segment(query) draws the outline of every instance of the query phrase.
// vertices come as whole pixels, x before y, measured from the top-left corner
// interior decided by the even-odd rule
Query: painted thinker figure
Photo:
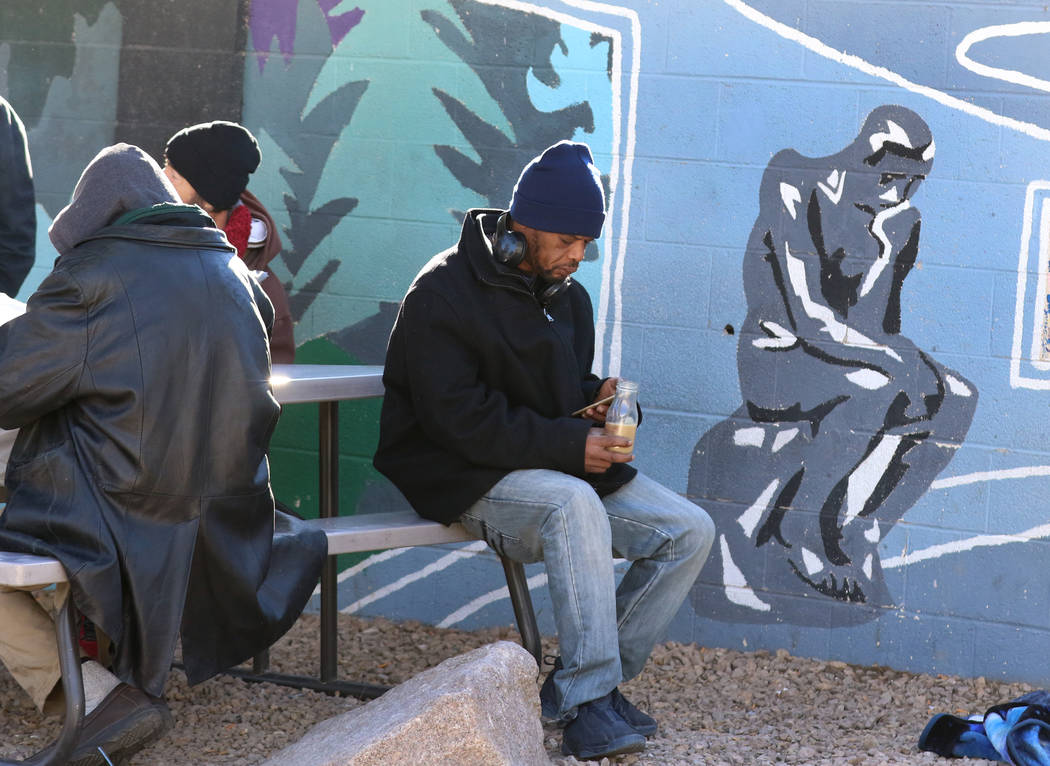
[[[840,153],[811,159],[789,149],[776,153],[764,174],[760,191],[760,211],[747,246],[743,270],[748,313],[738,339],[738,369],[743,406],[700,438],[690,464],[689,495],[713,516],[720,535],[692,596],[698,613],[733,621],[827,624],[829,603],[885,605],[891,602],[883,577],[877,545],[946,465],[966,435],[978,400],[975,386],[941,364],[900,333],[902,284],[917,259],[921,217],[911,200],[931,168],[935,145],[928,126],[917,114],[900,106],[881,106],[869,114],[858,137]],[[852,608],[834,618],[837,623],[871,620],[873,610]]]

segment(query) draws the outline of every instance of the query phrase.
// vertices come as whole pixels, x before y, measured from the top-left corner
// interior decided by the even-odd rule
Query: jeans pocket
[[[524,563],[529,563],[540,560],[541,557],[532,554],[518,537],[507,534],[483,520],[465,514],[459,519],[463,526],[473,536],[483,540],[499,555],[512,560]]]

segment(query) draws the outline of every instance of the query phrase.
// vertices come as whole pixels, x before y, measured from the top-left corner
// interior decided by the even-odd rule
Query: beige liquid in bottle
[[[612,424],[607,422],[604,427],[605,433],[612,435],[621,436],[631,440],[632,445],[624,447],[609,447],[608,450],[620,453],[629,454],[633,452],[633,443],[635,437],[637,424]]]

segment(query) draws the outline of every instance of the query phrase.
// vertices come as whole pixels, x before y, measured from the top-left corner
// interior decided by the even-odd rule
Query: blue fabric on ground
[[[1050,724],[1037,718],[1030,718],[1018,722],[1010,731],[1005,743],[1008,762],[1018,766],[1045,766],[1050,763]]]
[[[965,719],[948,714],[942,713],[933,716],[927,724],[919,738],[918,746],[920,750],[933,752],[945,757],[978,757],[990,760],[1002,760],[986,736],[981,715]]]
[[[1007,750],[1006,743],[1012,729],[1020,719],[1028,706],[1016,706],[1007,708],[993,708],[986,713],[984,720],[984,727],[985,733],[995,749],[1001,756],[1005,756]]]
[[[983,717],[973,716],[965,719],[942,713],[932,717],[920,736],[918,746],[920,750],[929,751],[948,757],[969,757],[1005,762],[1014,766],[1050,766],[1050,693],[1038,690],[1010,702],[989,708]]]
[[[989,739],[983,732],[969,731],[960,735],[952,750],[952,757],[980,758],[993,761],[1004,761],[998,750],[994,747]]]

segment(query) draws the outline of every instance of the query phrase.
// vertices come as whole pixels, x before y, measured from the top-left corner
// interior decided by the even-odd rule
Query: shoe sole
[[[143,715],[115,739],[102,746],[106,757],[97,750],[73,755],[66,766],[108,766],[106,758],[115,766],[121,764],[133,755],[156,741],[172,727],[173,721],[169,711],[155,706]]]
[[[639,735],[620,738],[608,746],[590,751],[574,752],[566,747],[563,741],[561,749],[562,755],[572,755],[576,758],[589,760],[612,756],[634,753],[644,751],[646,744],[644,738],[639,741],[634,737]]]

